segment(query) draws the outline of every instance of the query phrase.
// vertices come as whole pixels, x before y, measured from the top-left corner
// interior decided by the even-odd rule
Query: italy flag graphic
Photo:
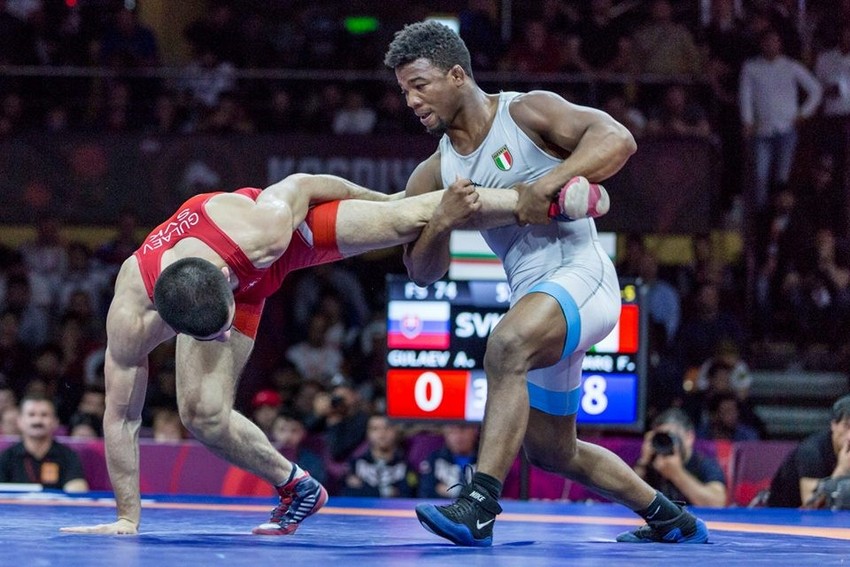
[[[631,304],[622,305],[620,317],[615,327],[609,335],[590,349],[589,352],[594,353],[617,353],[632,354],[637,353],[639,342],[639,309],[637,305]]]
[[[492,157],[498,169],[502,171],[507,171],[511,169],[513,161],[513,158],[506,144],[492,155]]]

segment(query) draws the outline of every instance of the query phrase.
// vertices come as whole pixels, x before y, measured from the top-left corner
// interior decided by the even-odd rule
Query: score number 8
[[[590,415],[600,415],[608,408],[608,399],[605,393],[607,388],[607,382],[604,377],[597,375],[593,375],[588,377],[583,381],[582,388],[581,406],[584,412]]]

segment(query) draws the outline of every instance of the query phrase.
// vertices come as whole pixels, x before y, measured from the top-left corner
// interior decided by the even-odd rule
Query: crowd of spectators
[[[619,275],[645,281],[650,319],[649,418],[677,405],[682,411],[683,437],[737,441],[764,437],[766,431],[749,402],[748,347],[761,341],[787,341],[803,352],[829,353],[830,368],[850,369],[850,255],[843,187],[845,139],[841,131],[825,129],[810,160],[793,160],[800,127],[819,112],[833,119],[850,116],[850,7],[847,2],[810,2],[805,15],[797,14],[797,2],[721,1],[682,3],[659,0],[628,6],[608,0],[580,2],[545,1],[516,21],[512,40],[502,40],[497,1],[471,0],[460,5],[458,20],[479,72],[502,72],[521,89],[534,87],[533,73],[564,73],[564,83],[539,82],[579,102],[597,105],[628,126],[636,136],[694,136],[713,140],[722,147],[727,205],[746,197],[755,222],[755,276],[751,316],[740,296],[747,283],[743,263],[730,263],[709,235],[692,235],[691,264],[662,266],[648,239],[630,234],[618,260]],[[194,54],[178,73],[144,73],[162,64],[157,35],[132,12],[105,0],[68,3],[0,1],[0,64],[106,68],[116,72],[83,79],[60,73],[34,79],[25,75],[0,77],[0,139],[28,131],[150,132],[160,134],[278,132],[361,134],[422,131],[392,81],[269,80],[239,73],[246,69],[380,70],[383,48],[393,30],[428,14],[428,4],[379,15],[377,29],[360,35],[347,31],[333,3],[287,3],[287,17],[248,2],[213,2],[205,16],[185,27],[183,36]],[[307,270],[291,278],[286,295],[275,298],[288,328],[273,335],[279,359],[244,382],[241,407],[285,453],[342,493],[408,496],[420,494],[449,496],[465,465],[474,464],[475,428],[443,430],[446,445],[414,462],[403,451],[412,433],[384,419],[385,324],[380,291],[354,260]],[[37,395],[54,400],[60,429],[74,437],[101,436],[105,315],[117,269],[138,245],[139,228],[131,211],[125,211],[114,228],[114,237],[97,245],[65,241],[60,218],[39,218],[35,238],[15,249],[0,248],[0,434],[18,435],[18,400]],[[143,434],[164,443],[188,438],[176,412],[174,370],[166,344],[152,355]],[[766,89],[796,89],[799,84],[808,94],[787,108],[779,121],[765,112]],[[743,148],[755,153],[758,184],[745,191]]]

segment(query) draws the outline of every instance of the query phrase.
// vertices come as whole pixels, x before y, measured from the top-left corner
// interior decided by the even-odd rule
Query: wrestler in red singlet
[[[147,292],[152,302],[155,283],[162,269],[161,260],[162,254],[184,238],[195,238],[205,243],[221,257],[238,279],[239,285],[234,291],[236,306],[233,328],[250,338],[255,339],[266,298],[278,290],[288,272],[311,266],[334,261],[342,258],[336,243],[336,217],[339,201],[328,202],[311,208],[303,224],[298,227],[288,247],[281,257],[267,268],[256,268],[233,240],[213,223],[206,213],[204,205],[212,197],[223,192],[212,192],[193,196],[178,208],[175,214],[152,231],[135,252]],[[234,192],[256,200],[263,190],[255,188],[240,188]]]

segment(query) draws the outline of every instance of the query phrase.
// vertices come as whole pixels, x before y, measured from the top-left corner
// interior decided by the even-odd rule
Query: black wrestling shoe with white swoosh
[[[467,484],[462,487],[460,495],[454,503],[446,506],[436,506],[432,504],[421,504],[416,506],[416,514],[421,524],[429,531],[458,545],[484,547],[492,545],[492,534],[496,516],[503,511],[497,500],[491,496],[487,491],[472,484]]]

